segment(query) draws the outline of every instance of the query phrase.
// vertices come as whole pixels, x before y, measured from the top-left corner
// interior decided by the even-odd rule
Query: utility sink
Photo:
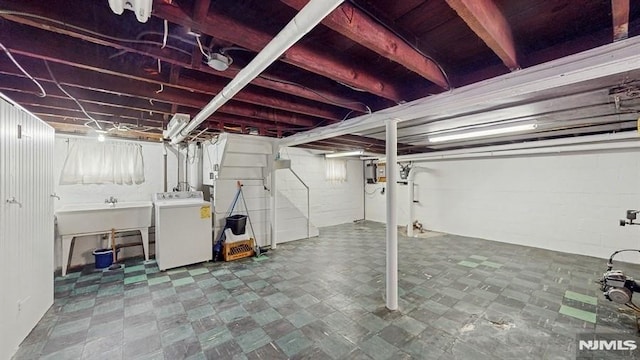
[[[152,201],[140,201],[138,202],[106,203],[72,204],[66,205],[55,211],[59,235],[62,237],[62,276],[66,275],[69,261],[72,243],[77,236],[92,235],[108,233],[114,231],[140,231],[142,239],[145,260],[149,259],[149,251],[148,229],[151,225]]]
[[[102,232],[110,232],[112,228],[117,230],[138,228],[151,226],[152,201],[140,201],[138,202],[125,202],[112,204],[108,203],[100,203],[74,204],[66,205],[55,211],[58,225],[58,231],[61,236],[74,234],[78,234]]]

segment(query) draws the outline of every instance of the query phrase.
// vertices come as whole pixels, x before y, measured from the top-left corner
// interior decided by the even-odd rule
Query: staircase
[[[233,214],[248,214],[252,224],[255,238],[258,245],[263,246],[271,243],[270,209],[271,205],[270,192],[270,174],[272,165],[269,160],[273,158],[273,144],[271,139],[253,136],[230,134],[221,134],[216,144],[205,144],[203,160],[204,168],[204,184],[213,186],[213,194],[214,239],[217,239],[225,224],[225,219],[237,191],[237,182],[240,181],[243,185],[242,189],[247,209],[241,199],[237,202]],[[318,229],[310,223],[307,227],[307,215],[295,205],[297,199],[289,198],[291,191],[279,183],[278,200],[278,216],[277,243],[281,243],[305,238],[318,235]],[[247,225],[247,233],[251,234],[251,229],[248,220]],[[290,170],[279,170],[279,176]],[[305,200],[303,207],[307,205]]]

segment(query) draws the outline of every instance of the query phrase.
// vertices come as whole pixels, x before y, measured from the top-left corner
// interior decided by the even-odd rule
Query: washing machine
[[[155,253],[157,264],[160,270],[164,270],[212,260],[212,234],[211,207],[210,203],[204,200],[202,191],[182,191],[178,192],[165,192],[153,194],[155,222]]]

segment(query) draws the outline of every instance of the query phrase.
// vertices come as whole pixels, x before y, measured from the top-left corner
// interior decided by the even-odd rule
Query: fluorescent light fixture
[[[537,124],[533,123],[525,124],[515,125],[504,127],[485,129],[460,133],[448,134],[436,135],[428,137],[429,142],[435,143],[438,142],[442,142],[472,138],[489,136],[502,134],[515,132],[519,132],[524,131],[533,130],[537,128]]]
[[[188,125],[190,118],[189,114],[176,113],[172,118],[168,124],[167,129],[163,133],[163,137],[166,139],[171,138],[179,134],[182,129]]]
[[[364,154],[364,150],[354,150],[356,151],[341,152],[331,153],[325,154],[325,157],[328,158],[347,157],[350,156],[359,156]]]

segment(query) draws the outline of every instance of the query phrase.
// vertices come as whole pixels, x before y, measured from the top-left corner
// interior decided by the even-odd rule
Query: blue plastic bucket
[[[97,249],[92,252],[95,258],[95,269],[101,269],[106,268],[112,265],[113,261],[113,249]]]

